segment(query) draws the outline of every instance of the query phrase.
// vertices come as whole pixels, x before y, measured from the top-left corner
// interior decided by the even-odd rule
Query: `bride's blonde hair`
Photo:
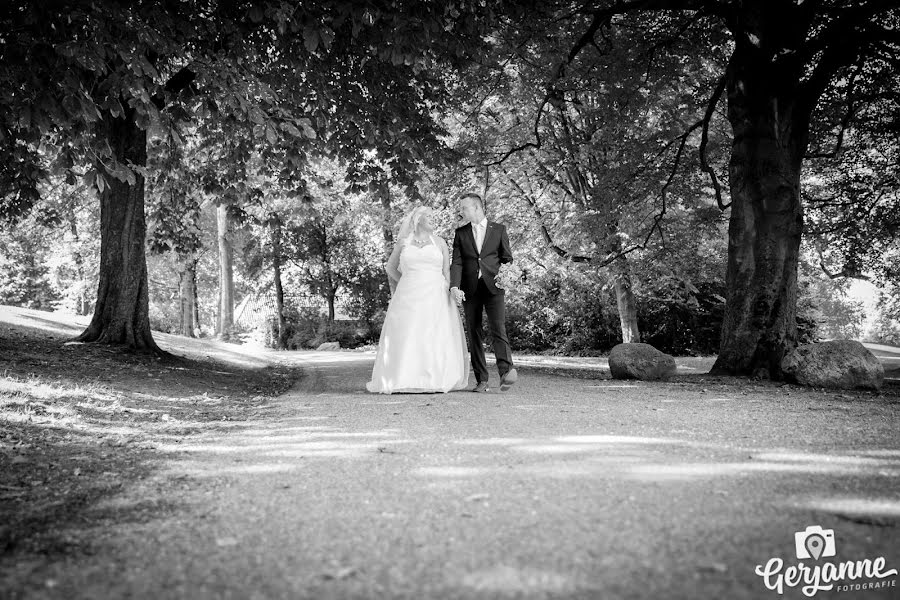
[[[423,217],[433,210],[428,206],[421,205],[414,208],[402,219],[398,239],[399,243],[405,243],[413,234],[416,230]]]

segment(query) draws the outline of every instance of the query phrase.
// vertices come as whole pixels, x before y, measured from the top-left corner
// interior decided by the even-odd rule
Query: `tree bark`
[[[98,292],[92,320],[86,330],[78,337],[78,341],[122,345],[135,350],[164,354],[152,337],[149,318],[148,276],[145,255],[146,224],[144,206],[144,178],[135,172],[135,182],[129,185],[105,173],[105,186],[100,194],[101,236],[101,250]],[[129,108],[123,117],[114,118],[107,113],[98,124],[97,138],[107,140],[117,161],[122,164],[146,165],[147,149],[147,134],[134,121],[133,109]]]
[[[185,263],[185,268],[181,273],[181,279],[179,288],[181,312],[180,324],[181,334],[188,337],[196,337],[195,333],[196,325],[197,308],[195,304],[196,300],[196,259],[188,258]]]
[[[333,292],[327,294],[328,316],[328,322],[334,322],[335,318],[335,300],[336,294]]]
[[[282,250],[282,226],[280,218],[277,214],[273,214],[270,220],[271,233],[272,239],[273,263],[273,274],[275,293],[275,304],[278,333],[276,344],[276,348],[283,349],[286,347],[286,326],[284,314],[284,296],[281,272]]]
[[[69,210],[68,215],[70,232],[76,249],[72,254],[72,259],[75,269],[78,291],[74,309],[77,315],[87,315],[90,310],[90,304],[88,300],[85,296],[85,290],[82,284],[85,280],[84,265],[84,260],[80,250],[77,249],[80,243],[80,238],[77,223],[77,216],[74,210]]]
[[[219,261],[219,299],[217,329],[217,335],[220,339],[227,340],[232,334],[234,322],[234,294],[233,271],[233,247],[231,241],[231,220],[228,214],[228,206],[220,203],[217,207],[217,218]]]
[[[394,242],[393,231],[392,213],[391,208],[392,205],[389,186],[386,182],[382,182],[379,187],[378,191],[378,195],[381,202],[383,213],[383,219],[382,228],[384,244],[384,261],[386,263],[392,251]]]
[[[787,54],[776,59],[759,47],[796,48],[805,35],[804,25],[778,16],[762,4],[750,3],[749,14],[742,17],[749,29],[736,38],[736,46],[727,70],[728,114],[734,137],[729,168],[731,199],[728,262],[726,278],[727,296],[719,356],[711,372],[717,374],[746,375],[782,379],[781,359],[797,342],[796,310],[798,261],[803,219],[800,195],[800,172],[807,144],[809,114],[801,106],[798,89],[803,68]]]
[[[626,257],[621,257],[615,261],[614,267],[616,271],[614,285],[620,322],[623,343],[635,343],[640,342],[640,335],[638,326],[636,301],[633,293],[630,267]]]

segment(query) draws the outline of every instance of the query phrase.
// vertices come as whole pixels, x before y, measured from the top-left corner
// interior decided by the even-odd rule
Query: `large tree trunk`
[[[227,340],[231,336],[234,322],[234,294],[233,271],[233,248],[231,238],[231,220],[228,214],[228,205],[220,204],[217,208],[218,246],[219,252],[219,299],[217,329],[217,335],[220,339]]]
[[[134,184],[124,182],[105,174],[105,187],[100,194],[101,216],[101,251],[98,293],[92,320],[89,326],[77,339],[81,341],[124,345],[132,349],[163,354],[152,337],[149,318],[148,276],[145,255],[144,178],[136,172]],[[106,113],[98,127],[98,138],[107,140],[119,164],[146,165],[146,132],[135,125],[133,110],[128,109],[123,118],[114,118]]]
[[[181,273],[181,279],[179,289],[181,312],[180,323],[181,335],[189,337],[196,337],[195,332],[197,328],[196,319],[197,314],[196,299],[196,259],[188,258],[185,263],[185,268]]]
[[[270,220],[272,240],[273,260],[273,274],[275,293],[275,305],[278,333],[276,344],[276,348],[280,349],[284,349],[286,345],[285,335],[286,331],[286,326],[284,314],[284,295],[282,283],[281,269],[282,251],[282,227],[280,218],[276,213]]]
[[[797,340],[796,312],[798,260],[802,226],[802,209],[800,197],[800,171],[808,140],[808,115],[800,106],[798,89],[801,71],[789,55],[774,60],[745,33],[737,41],[727,72],[728,114],[734,137],[729,169],[731,198],[727,278],[727,299],[719,356],[711,372],[721,374],[748,375],[781,379],[781,359]],[[755,25],[761,29],[753,36],[764,41],[763,47],[793,48],[804,35],[802,24],[780,23],[770,13],[747,15],[750,31]],[[748,6],[749,11],[765,12],[764,5]]]

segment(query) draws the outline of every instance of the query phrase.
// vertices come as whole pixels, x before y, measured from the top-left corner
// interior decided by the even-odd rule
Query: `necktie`
[[[474,229],[476,246],[479,256],[483,245],[484,237],[483,227],[482,223],[477,223],[479,224],[474,224]],[[480,267],[480,256],[478,260],[479,261],[478,278],[482,278],[482,273]]]

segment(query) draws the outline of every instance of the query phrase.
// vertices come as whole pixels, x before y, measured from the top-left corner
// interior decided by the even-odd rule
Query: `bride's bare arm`
[[[399,269],[399,261],[402,244],[401,242],[397,242],[394,246],[393,250],[385,266],[386,271],[389,279],[389,283],[392,294],[397,284],[401,276],[401,272]]]
[[[443,275],[448,284],[448,289],[450,284],[450,257],[447,245],[444,239],[434,235],[434,242],[441,250],[443,258]]]

